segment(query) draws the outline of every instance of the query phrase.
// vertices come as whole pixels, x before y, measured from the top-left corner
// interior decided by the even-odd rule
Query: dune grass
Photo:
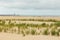
[[[60,22],[57,22],[55,20],[52,20],[51,19],[49,21],[54,21],[54,24],[51,23],[51,24],[42,23],[42,24],[26,24],[26,23],[20,23],[18,24],[18,23],[12,23],[12,20],[9,20],[8,24],[6,24],[6,20],[0,20],[0,32],[2,32],[4,30],[4,32],[8,32],[8,31],[11,32],[12,31],[13,33],[16,33],[17,32],[19,34],[22,33],[25,36],[25,35],[29,35],[30,34],[30,35],[36,35],[36,30],[42,31],[40,30],[41,28],[47,28],[46,30],[44,30],[44,33],[43,33],[44,35],[49,35],[50,33],[48,31],[50,27],[50,29],[54,29],[52,31],[50,31],[51,32],[51,35],[56,35],[59,36],[60,34],[59,34],[60,31],[58,31],[56,32],[56,30],[58,30],[57,28],[60,27]],[[28,31],[26,30],[25,29],[29,29]],[[31,19],[29,19],[30,21]],[[22,29],[24,29],[23,31]],[[28,27],[30,27],[28,28]],[[16,28],[18,28],[16,29]],[[15,27],[16,27],[16,28]],[[15,29],[14,28],[15,28]],[[31,29],[30,29],[31,28]],[[56,30],[55,29],[56,29]],[[38,33],[37,33],[38,34]],[[40,34],[40,33],[39,34]]]

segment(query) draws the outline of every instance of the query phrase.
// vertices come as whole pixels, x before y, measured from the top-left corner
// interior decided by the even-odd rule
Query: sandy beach
[[[0,33],[0,40],[60,40],[60,35],[59,37],[55,36],[54,36],[46,35],[48,36],[44,35],[28,35],[24,36],[17,34],[5,33]]]

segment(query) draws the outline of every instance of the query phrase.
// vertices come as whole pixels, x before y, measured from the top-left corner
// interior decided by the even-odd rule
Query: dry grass
[[[60,31],[58,30],[60,30],[59,26],[60,28],[60,22],[56,22],[48,21],[49,22],[45,21],[31,21],[33,20],[29,21],[25,21],[19,20],[18,19],[36,19],[34,20],[38,19],[37,20],[41,19],[46,20],[52,19],[60,21],[60,17],[34,17],[28,16],[30,17],[25,16],[21,17],[23,16],[0,16],[0,40],[59,40],[60,38],[60,33],[59,35]],[[13,19],[17,19],[18,20],[11,20]],[[5,20],[5,19],[9,19],[10,20]],[[52,30],[53,30],[53,31],[52,32]]]

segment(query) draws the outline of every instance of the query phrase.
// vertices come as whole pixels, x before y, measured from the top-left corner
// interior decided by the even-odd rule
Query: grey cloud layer
[[[0,0],[0,14],[14,14],[14,12],[18,15],[60,15],[60,4],[60,0]],[[56,8],[57,10],[55,10]],[[37,10],[38,9],[40,10]],[[52,9],[53,9],[53,10],[52,11]],[[59,9],[59,10],[58,10],[58,9]]]
[[[8,8],[12,8],[25,9],[60,9],[60,0],[0,0],[0,6]],[[2,4],[2,5],[1,6],[1,4]]]

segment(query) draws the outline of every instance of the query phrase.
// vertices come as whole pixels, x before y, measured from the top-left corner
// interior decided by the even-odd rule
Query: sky
[[[54,15],[52,16],[56,15],[54,16],[60,16],[60,0],[0,0],[0,15],[15,15],[13,14],[18,15],[31,15],[35,16],[33,15],[37,16],[41,16],[44,15],[42,16],[47,15]]]

